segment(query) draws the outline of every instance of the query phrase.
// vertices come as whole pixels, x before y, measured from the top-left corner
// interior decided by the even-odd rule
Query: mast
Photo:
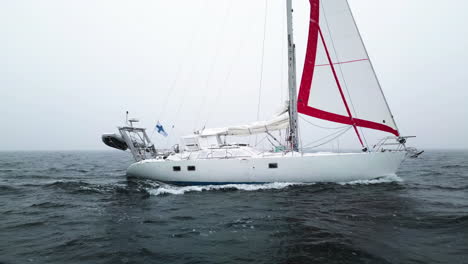
[[[288,58],[288,77],[289,99],[289,121],[289,138],[291,150],[295,151],[299,151],[298,137],[299,139],[297,122],[298,118],[297,108],[296,75],[296,65],[295,46],[293,37],[292,16],[293,9],[292,8],[292,0],[287,0],[286,3],[287,20],[287,24]]]

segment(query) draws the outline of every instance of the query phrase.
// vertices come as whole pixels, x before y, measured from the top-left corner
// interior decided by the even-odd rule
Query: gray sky
[[[0,133],[0,150],[53,150],[106,149],[99,139],[102,132],[114,132],[116,126],[122,124],[126,109],[142,120],[142,125],[151,128],[159,118],[171,133],[168,144],[175,142],[177,136],[186,134],[204,126],[220,126],[255,121],[259,87],[265,1],[250,0],[132,1],[96,0],[69,1],[55,0],[2,0],[0,12],[0,111],[2,118]],[[468,132],[468,89],[464,88],[468,80],[465,64],[468,59],[468,22],[466,18],[467,1],[401,0],[389,1],[349,0],[352,9],[378,76],[402,134],[419,136],[411,144],[423,148],[468,148],[468,142],[464,139]],[[285,98],[287,73],[285,61],[284,2],[279,0],[269,0],[268,9],[261,102],[261,118],[269,117]],[[298,70],[298,76],[301,76],[308,23],[308,0],[295,0],[294,7]],[[343,143],[356,140],[352,133]],[[155,136],[156,142],[161,142],[161,137]]]

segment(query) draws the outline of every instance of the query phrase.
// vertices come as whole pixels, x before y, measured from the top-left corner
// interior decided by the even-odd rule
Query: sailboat
[[[296,53],[293,35],[292,0],[286,0],[288,60],[288,83],[289,99],[285,107],[269,120],[252,122],[248,124],[215,128],[205,128],[182,138],[182,144],[166,150],[158,149],[151,141],[144,128],[136,127],[137,119],[128,119],[128,111],[126,125],[119,128],[119,133],[102,135],[102,139],[106,145],[122,150],[130,150],[136,162],[127,169],[128,176],[147,178],[166,183],[180,185],[229,184],[252,184],[276,182],[345,182],[359,180],[365,180],[394,175],[408,154],[406,143],[407,137],[401,136],[373,68],[350,9],[347,0],[310,0],[310,18],[305,58],[302,76],[298,92],[296,82]],[[300,133],[298,124],[300,115],[345,125],[356,134],[356,139],[362,147],[362,152],[350,153],[317,152],[311,153],[304,150],[300,143],[300,137],[311,137]],[[229,143],[226,139],[230,136],[246,136],[264,134],[276,141],[273,131],[285,131],[285,143],[270,151],[261,150],[246,144]],[[371,147],[365,145],[361,133],[363,128],[388,133],[386,137]]]

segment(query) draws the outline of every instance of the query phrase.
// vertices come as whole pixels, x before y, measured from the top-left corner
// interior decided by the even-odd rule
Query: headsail
[[[309,0],[311,5],[309,35],[303,72],[298,98],[298,112],[307,115],[329,121],[384,131],[399,136],[399,132],[382,91],[366,51],[348,4],[346,0]]]

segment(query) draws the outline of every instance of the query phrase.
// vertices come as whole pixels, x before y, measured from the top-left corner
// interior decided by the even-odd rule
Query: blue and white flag
[[[160,123],[159,120],[155,127],[155,130],[157,130],[157,132],[165,137],[169,136],[168,135],[166,131],[165,131],[163,127]]]

